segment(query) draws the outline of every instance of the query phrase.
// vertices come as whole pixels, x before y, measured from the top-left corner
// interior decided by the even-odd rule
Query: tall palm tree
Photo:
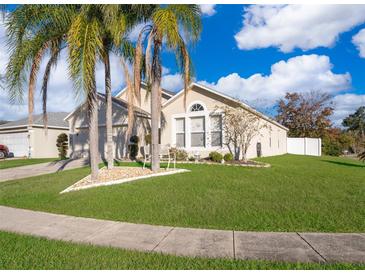
[[[46,109],[47,93],[47,88],[52,66],[56,65],[61,51],[64,47],[64,36],[75,13],[75,7],[70,5],[66,6],[54,5],[23,5],[8,14],[7,23],[8,45],[11,52],[6,71],[7,88],[12,101],[22,101],[24,92],[24,85],[28,83],[28,121],[29,127],[33,122],[33,118],[35,86],[41,62],[45,56],[50,55],[43,78],[42,90],[43,106],[43,118],[47,129],[47,113]]]
[[[186,95],[191,79],[192,71],[190,58],[187,45],[188,41],[195,42],[199,39],[201,28],[201,13],[198,5],[179,5],[171,4],[155,8],[151,16],[152,24],[146,26],[141,32],[147,32],[147,44],[145,56],[146,74],[146,81],[151,90],[151,134],[152,156],[152,171],[156,171],[160,168],[159,153],[159,128],[161,112],[161,53],[164,40],[167,48],[175,53],[178,65],[184,81],[184,103],[186,103]],[[135,85],[139,84],[138,71],[140,62],[136,59],[135,64],[137,71],[135,74]],[[141,48],[143,40],[141,34],[137,43],[137,48]],[[184,36],[187,41],[182,37]]]

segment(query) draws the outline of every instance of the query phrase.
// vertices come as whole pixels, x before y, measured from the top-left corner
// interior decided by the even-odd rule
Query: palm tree
[[[35,86],[41,61],[48,53],[50,55],[43,78],[42,90],[43,106],[43,120],[47,129],[47,113],[46,109],[47,93],[47,88],[52,66],[56,65],[61,51],[64,47],[64,36],[76,11],[74,6],[46,5],[22,5],[12,12],[8,14],[7,27],[8,41],[10,52],[11,52],[6,71],[6,78],[7,86],[11,101],[22,101],[24,92],[24,84],[28,82],[28,125],[31,126],[33,122],[32,115],[33,117]]]
[[[188,53],[187,44],[188,41],[184,41],[183,36],[188,40],[195,43],[198,39],[201,31],[200,9],[198,5],[181,5],[169,4],[171,5],[162,6],[155,8],[151,16],[152,24],[142,29],[141,34],[137,43],[137,48],[142,48],[142,32],[148,32],[147,44],[145,56],[146,74],[146,81],[151,90],[151,134],[152,156],[152,171],[156,171],[160,168],[159,155],[159,129],[161,109],[161,51],[163,47],[163,41],[166,41],[166,47],[174,52],[176,56],[178,65],[183,77],[184,83],[184,101],[186,104],[186,95],[191,79],[192,70],[190,57]],[[135,64],[136,71],[134,80],[137,91],[139,88],[139,79],[138,74],[140,61],[136,59]]]

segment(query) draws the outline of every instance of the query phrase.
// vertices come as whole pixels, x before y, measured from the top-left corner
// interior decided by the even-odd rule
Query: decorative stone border
[[[239,164],[223,163],[218,163],[210,161],[194,162],[196,161],[176,161],[176,164],[202,164],[211,165],[230,166],[248,167],[261,168],[267,168],[271,167],[271,164],[255,161],[249,160],[252,162],[257,163],[255,164]],[[137,159],[137,162],[143,163],[143,161],[138,161]],[[170,163],[170,165],[173,165],[173,163]]]
[[[253,161],[251,161],[257,163],[256,165],[254,164],[239,164],[221,163],[212,162],[208,161],[204,162],[184,161],[178,161],[175,163],[190,164],[201,164],[212,165],[229,166],[249,167],[262,168],[267,168],[271,167],[271,164]]]
[[[173,169],[175,170],[170,170],[165,172],[161,172],[147,175],[140,176],[128,178],[118,180],[114,180],[106,182],[97,183],[78,187],[74,187],[79,181],[72,185],[67,188],[59,193],[60,194],[86,189],[104,186],[108,186],[112,185],[121,184],[137,180],[149,178],[154,177],[170,175],[181,173],[190,172],[190,170],[184,169]],[[84,179],[84,178],[80,180],[80,181]]]

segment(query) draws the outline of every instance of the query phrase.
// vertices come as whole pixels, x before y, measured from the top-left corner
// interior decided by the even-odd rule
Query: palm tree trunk
[[[113,166],[113,139],[112,116],[112,103],[111,84],[110,63],[109,54],[110,53],[106,52],[104,57],[105,75],[105,82],[106,104],[106,131],[107,153],[107,168],[112,170]]]
[[[91,171],[91,180],[95,182],[98,178],[98,172],[99,154],[98,143],[99,139],[98,124],[98,105],[96,91],[94,88],[94,93],[91,104],[91,109],[89,112],[90,122],[89,120],[90,125],[89,130],[89,152]]]
[[[154,50],[152,64],[152,69],[151,102],[151,149],[152,163],[151,167],[153,172],[157,171],[160,167],[159,150],[159,127],[161,107],[161,101],[159,101],[159,97],[161,78],[161,74],[160,51],[160,47],[161,43],[157,40],[154,44]]]

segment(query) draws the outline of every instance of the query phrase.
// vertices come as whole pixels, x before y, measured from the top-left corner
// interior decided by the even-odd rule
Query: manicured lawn
[[[133,222],[176,226],[242,230],[251,231],[296,231],[349,232],[365,232],[365,165],[360,161],[333,157],[316,157],[286,155],[274,157],[264,158],[260,160],[273,164],[271,168],[252,168],[187,164],[178,166],[190,169],[192,172],[142,180],[131,183],[91,189],[60,195],[58,193],[88,173],[90,169],[84,168],[36,177],[0,183],[0,204],[11,206],[72,215]]]
[[[260,261],[249,261],[221,259],[202,259],[170,256],[154,253],[146,253],[130,251],[118,249],[76,244],[57,241],[52,241],[40,238],[20,235],[4,232],[0,232],[0,244],[1,248],[0,257],[0,269],[109,269],[364,269],[365,265],[345,264],[308,264],[280,263]]]
[[[16,167],[28,165],[37,164],[43,163],[50,162],[57,160],[58,159],[52,158],[39,158],[37,159],[13,159],[15,160],[10,159],[0,160],[0,169],[3,169]]]

